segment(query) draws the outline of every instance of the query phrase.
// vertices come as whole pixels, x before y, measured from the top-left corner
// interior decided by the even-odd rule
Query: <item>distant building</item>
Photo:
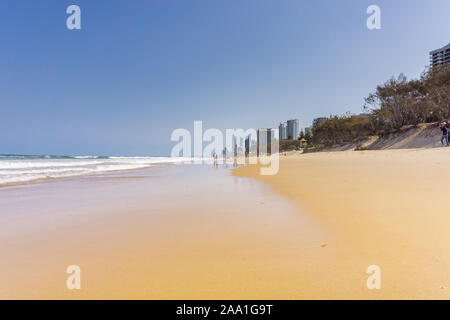
[[[270,128],[261,128],[257,130],[257,151],[258,155],[261,155],[260,151],[268,151],[266,152],[270,153],[270,148],[272,141],[274,138],[274,133],[272,129]],[[261,146],[264,149],[260,150]],[[263,152],[263,153],[267,153],[265,152]]]
[[[289,139],[297,140],[299,137],[299,121],[298,119],[294,119],[292,120],[288,120],[287,123],[287,133],[288,139],[291,138]]]
[[[248,155],[255,155],[255,154],[257,151],[257,140],[252,140],[252,138],[249,134],[245,140],[245,154]]]
[[[325,121],[329,118],[323,117],[318,117],[320,118],[315,118],[313,121],[313,127],[320,123],[321,122]]]
[[[279,128],[279,140],[286,140],[288,139],[287,128],[287,124],[285,121],[284,123],[280,123]]]
[[[257,130],[257,135],[258,143],[259,145],[260,139],[262,139],[262,143],[263,145],[267,144],[267,145],[271,144],[273,136],[273,130],[270,128],[261,128]]]
[[[239,137],[239,140],[234,134],[232,140],[232,145],[233,155],[236,156],[239,154],[241,154],[243,152],[242,148],[244,141],[242,137]]]
[[[430,65],[433,67],[442,66],[440,65],[450,64],[450,42],[448,45],[444,47],[430,52]]]

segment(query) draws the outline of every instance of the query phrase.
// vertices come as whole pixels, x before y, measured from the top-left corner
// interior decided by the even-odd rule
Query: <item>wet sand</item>
[[[450,299],[450,207],[447,202],[450,188],[448,169],[450,165],[450,149],[437,149],[320,153],[281,157],[279,174],[272,176],[260,176],[258,165],[239,168],[234,171],[237,176],[250,177],[266,183],[277,193],[288,197],[297,203],[298,215],[306,215],[314,225],[327,235],[327,243],[319,258],[314,255],[314,273],[300,275],[305,278],[302,294],[298,297],[332,299]],[[368,290],[366,284],[368,276],[366,270],[371,264],[381,267],[381,290]]]
[[[300,212],[297,206],[285,196],[273,193],[271,187],[253,179],[233,177],[230,168],[201,165],[171,165],[139,170],[55,180],[0,189],[1,214],[0,219],[0,298],[7,299],[275,299],[308,298],[308,292],[304,289],[322,281],[317,278],[317,265],[322,262],[324,249],[320,245],[330,241],[326,232],[317,227],[314,222]],[[66,267],[77,264],[81,269],[81,290],[68,290],[66,286]]]

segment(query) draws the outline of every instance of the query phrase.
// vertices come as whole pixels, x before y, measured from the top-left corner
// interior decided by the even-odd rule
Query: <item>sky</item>
[[[204,129],[277,127],[280,121],[298,117],[302,128],[309,126],[314,118],[347,112],[360,113],[366,96],[391,77],[403,73],[410,78],[418,78],[429,62],[428,52],[450,43],[450,1],[367,0],[145,0],[1,0],[0,5],[0,154],[104,155],[142,156],[151,155],[168,156],[175,143],[170,141],[172,130],[185,128],[193,132],[193,120],[202,120]],[[366,8],[373,3],[381,7],[381,30],[368,30]],[[81,8],[81,30],[67,30],[67,7],[73,3]]]

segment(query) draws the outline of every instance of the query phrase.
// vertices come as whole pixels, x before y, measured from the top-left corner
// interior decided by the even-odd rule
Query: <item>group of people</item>
[[[450,146],[449,139],[450,126],[448,122],[442,122],[440,126],[441,132],[442,130],[442,135],[441,142],[443,146]]]

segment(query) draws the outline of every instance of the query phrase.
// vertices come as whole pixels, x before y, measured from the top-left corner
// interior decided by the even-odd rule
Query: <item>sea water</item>
[[[192,159],[181,158],[159,157],[124,157],[90,156],[57,156],[41,155],[37,156],[21,155],[0,155],[0,186],[9,184],[22,183],[45,179],[57,178],[75,176],[92,173],[137,169],[149,167],[157,165],[190,161]]]

